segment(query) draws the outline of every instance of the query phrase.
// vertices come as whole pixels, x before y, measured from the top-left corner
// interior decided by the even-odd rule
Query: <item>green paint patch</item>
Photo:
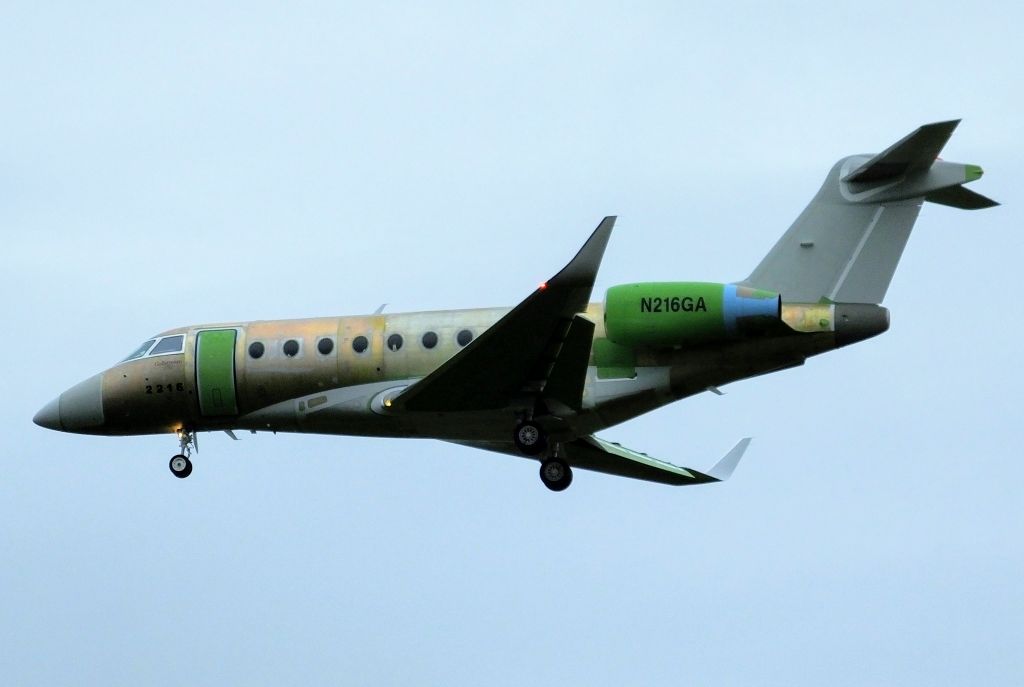
[[[723,336],[726,330],[723,314],[723,284],[697,282],[647,282],[612,286],[607,290],[605,302],[605,322],[607,337],[624,345],[671,346],[685,342],[700,341]]]
[[[597,375],[599,379],[630,379],[636,377],[636,357],[635,352],[632,348],[617,344],[607,339],[601,339],[593,340],[593,361],[597,369]]]
[[[196,372],[200,411],[203,416],[224,416],[237,414],[237,405],[234,368],[235,330],[211,330],[198,332],[196,347]]]
[[[969,165],[965,165],[965,183],[980,179],[984,173],[981,166],[967,164]]]

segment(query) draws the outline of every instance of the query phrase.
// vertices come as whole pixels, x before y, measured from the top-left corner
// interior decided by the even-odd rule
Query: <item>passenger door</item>
[[[236,386],[234,360],[237,331],[233,329],[199,331],[196,338],[196,376],[200,413],[203,417],[216,417],[237,415]]]

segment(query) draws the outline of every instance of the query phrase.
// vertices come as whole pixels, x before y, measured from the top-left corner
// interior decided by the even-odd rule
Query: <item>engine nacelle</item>
[[[765,329],[781,318],[781,297],[776,293],[730,284],[694,282],[652,282],[617,285],[607,290],[605,302],[605,327],[608,340],[627,346],[654,346],[665,347],[706,343],[742,337]]]

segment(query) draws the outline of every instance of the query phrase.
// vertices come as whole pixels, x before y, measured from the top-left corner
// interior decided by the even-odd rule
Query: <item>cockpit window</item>
[[[151,339],[142,344],[128,356],[121,361],[124,362],[140,358],[145,355],[148,350],[154,343],[156,339]]]
[[[164,354],[179,353],[183,351],[184,341],[184,335],[175,335],[162,338],[153,348],[149,353],[150,356]]]

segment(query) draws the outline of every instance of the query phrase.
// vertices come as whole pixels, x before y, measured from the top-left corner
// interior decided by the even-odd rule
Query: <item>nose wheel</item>
[[[554,457],[543,461],[540,468],[540,477],[545,486],[552,491],[560,492],[566,489],[570,486],[573,477],[571,468],[565,461],[560,458]]]
[[[179,454],[174,456],[170,459],[169,466],[172,473],[177,477],[183,479],[189,476],[192,472],[193,466],[189,458],[184,455]]]
[[[169,464],[170,470],[174,476],[180,479],[186,478],[192,473],[193,467],[190,457],[193,447],[198,452],[198,443],[195,435],[187,429],[179,429],[177,433],[180,445],[180,453],[175,455],[170,459]]]

